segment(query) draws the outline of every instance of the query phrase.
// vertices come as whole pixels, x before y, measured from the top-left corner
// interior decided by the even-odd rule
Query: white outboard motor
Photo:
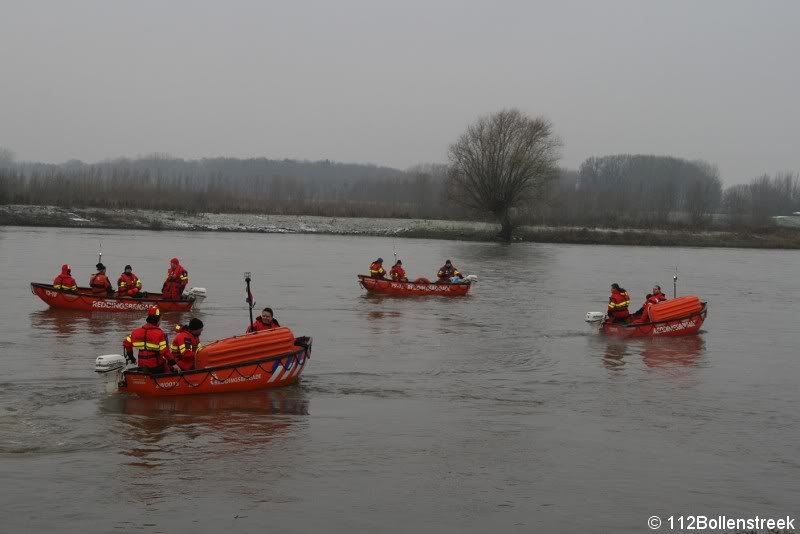
[[[586,313],[585,321],[589,323],[596,323],[604,321],[606,316],[605,312],[593,312],[591,311]]]
[[[194,307],[199,307],[206,298],[207,294],[206,288],[198,287],[192,287],[189,292],[189,297],[194,299],[195,303],[194,302]]]
[[[465,276],[464,281],[468,281],[469,282],[474,283],[478,281],[478,279],[477,275],[471,274]]]
[[[117,390],[118,384],[122,378],[123,371],[125,370],[127,363],[126,359],[123,355],[117,354],[100,355],[96,358],[95,367],[95,372],[104,377],[107,392],[113,392]]]

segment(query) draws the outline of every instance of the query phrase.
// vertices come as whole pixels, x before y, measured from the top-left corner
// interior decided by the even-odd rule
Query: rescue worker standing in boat
[[[462,277],[461,273],[453,266],[451,260],[447,259],[445,263],[439,270],[437,274],[438,279],[438,283],[450,283],[452,277]]]
[[[75,280],[71,275],[71,268],[67,263],[61,266],[61,273],[55,277],[52,285],[54,290],[59,290],[69,292],[77,291],[77,285]]]
[[[386,273],[383,267],[383,258],[379,258],[373,262],[370,266],[369,270],[371,278],[385,278]]]
[[[132,331],[130,335],[125,338],[123,345],[127,361],[135,363],[142,369],[153,374],[165,373],[165,363],[170,357],[167,336],[159,326],[161,317],[161,312],[157,306],[153,306],[148,311],[146,322],[143,326]],[[138,360],[133,358],[133,348],[138,349]]]
[[[281,326],[275,318],[274,320],[274,314],[271,308],[268,307],[263,309],[260,316],[256,318],[252,325],[248,326],[246,333],[257,332],[278,328]]]
[[[140,293],[142,285],[141,280],[132,271],[131,265],[126,265],[123,272],[118,279],[118,296],[125,297],[141,298],[143,296]]]
[[[611,285],[611,295],[609,299],[608,308],[607,312],[610,322],[623,322],[627,321],[630,315],[628,308],[630,303],[630,299],[626,290],[620,287],[616,282]]]
[[[188,272],[180,263],[178,258],[172,258],[170,264],[170,269],[168,270],[166,279],[162,287],[163,299],[178,300],[182,297],[183,291],[188,283]]]
[[[177,328],[178,332],[170,346],[171,357],[167,362],[169,367],[173,368],[176,372],[187,371],[191,370],[195,368],[195,360],[197,352],[200,348],[200,343],[199,339],[204,326],[201,320],[193,317],[188,324]]]
[[[114,291],[111,282],[106,274],[106,267],[101,263],[97,263],[96,266],[97,272],[91,275],[89,284],[93,294],[102,295],[102,294],[109,295],[113,294]]]
[[[402,261],[398,259],[395,264],[390,271],[390,276],[392,280],[400,282],[407,282],[408,278],[406,277],[406,273],[402,265]]]

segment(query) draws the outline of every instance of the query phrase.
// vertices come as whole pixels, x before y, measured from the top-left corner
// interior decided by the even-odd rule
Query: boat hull
[[[194,299],[170,300],[161,299],[161,293],[148,293],[146,297],[136,299],[128,297],[110,297],[92,294],[88,288],[79,288],[77,292],[67,292],[56,290],[49,284],[31,283],[31,292],[53,308],[68,309],[86,311],[132,312],[145,311],[157,304],[162,312],[186,312],[191,310],[194,304]]]
[[[363,275],[358,275],[360,285],[370,293],[387,295],[406,296],[420,295],[461,296],[467,295],[472,285],[470,282],[458,283],[429,283],[399,282],[391,280],[374,278]]]
[[[155,397],[247,391],[283,387],[297,382],[310,358],[311,339],[303,346],[299,346],[292,353],[267,357],[260,360],[177,373],[153,375],[137,370],[125,371],[118,388],[120,392],[130,393],[146,397]]]
[[[663,337],[680,336],[697,334],[705,321],[707,314],[707,306],[704,302],[699,312],[684,316],[661,321],[641,323],[634,322],[628,323],[612,323],[606,322],[602,324],[600,330],[603,334],[620,337]]]

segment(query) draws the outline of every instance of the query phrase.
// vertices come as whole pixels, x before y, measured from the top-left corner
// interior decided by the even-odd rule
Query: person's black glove
[[[132,353],[128,353],[127,355],[126,353],[126,361],[127,363],[136,364],[136,361]]]

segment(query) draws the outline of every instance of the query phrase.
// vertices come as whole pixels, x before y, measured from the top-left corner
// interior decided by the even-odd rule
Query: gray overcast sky
[[[575,168],[588,156],[618,153],[666,154],[716,163],[726,183],[742,182],[762,172],[800,171],[800,1],[608,1],[488,2],[413,1],[395,2],[341,0],[320,2],[168,1],[1,1],[0,6],[0,145],[16,151],[18,159],[60,162],[74,157],[85,161],[158,152],[189,158],[220,155],[367,162],[404,168],[420,162],[445,162],[448,145],[479,115],[509,107],[550,118],[565,142],[563,164]]]

